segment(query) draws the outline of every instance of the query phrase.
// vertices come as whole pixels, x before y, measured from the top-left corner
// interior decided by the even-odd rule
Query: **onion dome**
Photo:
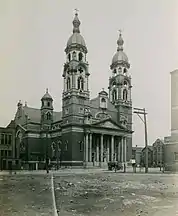
[[[76,11],[74,19],[72,23],[73,23],[73,33],[68,40],[66,49],[65,50],[66,52],[71,48],[75,47],[82,48],[84,52],[88,53],[87,52],[87,49],[85,41],[83,37],[80,33],[80,31],[79,27],[81,23],[78,17],[78,13]]]
[[[51,96],[48,92],[48,88],[47,87],[45,95],[42,97],[42,100],[46,100],[45,99],[49,100],[53,100]]]
[[[118,48],[117,46],[117,51],[113,57],[112,60],[111,68],[113,64],[114,65],[118,63],[125,63],[129,65],[128,57],[127,56],[123,50],[123,47],[124,41],[122,37],[122,36],[121,32],[117,41]]]

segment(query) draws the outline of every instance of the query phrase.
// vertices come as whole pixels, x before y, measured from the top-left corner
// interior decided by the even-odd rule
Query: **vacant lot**
[[[178,215],[178,188],[178,175],[171,175],[158,173],[156,174],[129,174],[99,171],[88,171],[90,172],[74,170],[70,171],[65,170],[54,174],[54,182],[57,208],[60,216],[117,216],[168,216],[174,216]],[[0,216],[49,216],[53,215],[53,208],[51,188],[51,174],[47,175],[45,172],[40,174],[23,174],[0,176]]]
[[[50,181],[50,177],[42,176],[36,176],[14,175],[12,176],[0,176],[0,216],[36,216],[40,215],[47,216],[51,215],[52,209],[51,190]]]
[[[67,216],[72,215],[83,216],[87,215],[94,216],[100,215],[105,216],[119,216],[146,216],[168,216],[166,215],[174,216],[178,215],[178,177],[174,175],[160,174],[148,175],[140,174],[125,174],[104,172],[106,173],[95,173],[74,175],[70,174],[63,176],[57,176],[55,179],[55,185],[57,205],[59,211],[59,215]]]

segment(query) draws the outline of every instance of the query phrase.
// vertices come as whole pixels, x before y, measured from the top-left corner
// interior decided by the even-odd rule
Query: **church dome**
[[[117,46],[118,44],[117,51],[113,57],[112,60],[112,65],[118,62],[123,62],[128,63],[129,61],[127,56],[123,50],[123,47],[124,41],[122,37],[122,36],[121,32],[117,41]]]
[[[122,51],[120,50],[121,51],[117,51],[117,53],[113,56],[112,60],[112,64],[116,63],[117,62],[124,61],[122,62],[127,62],[128,64],[128,58],[126,54]]]
[[[84,39],[81,35],[81,34],[76,32],[72,34],[68,40],[67,45],[68,47],[74,44],[78,44],[83,46],[86,47],[86,45]]]
[[[45,94],[42,98],[42,100],[47,99],[51,99],[52,101],[52,98],[50,94],[48,93],[48,89],[46,89],[46,93]]]
[[[72,23],[73,23],[73,33],[68,40],[67,45],[65,51],[67,52],[71,47],[75,47],[76,46],[83,49],[87,54],[87,49],[85,41],[83,37],[80,33],[80,31],[79,27],[81,23],[78,17],[78,13],[75,13],[75,15],[74,19]]]

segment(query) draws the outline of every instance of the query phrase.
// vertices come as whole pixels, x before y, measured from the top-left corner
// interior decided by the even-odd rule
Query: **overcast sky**
[[[174,0],[112,0],[108,1],[98,0],[79,1],[63,0],[0,0],[0,69],[1,73],[0,84],[0,96],[1,100],[0,109],[0,126],[6,126],[14,117],[17,107],[17,102],[21,99],[23,103],[27,101],[29,106],[40,108],[40,100],[44,93],[47,86],[54,99],[54,106],[56,111],[61,111],[61,98],[63,86],[62,70],[65,59],[65,55],[64,50],[68,39],[72,32],[72,23],[75,8],[79,8],[79,18],[81,22],[81,33],[85,39],[88,49],[88,59],[90,66],[90,81],[91,97],[95,97],[103,87],[107,90],[108,84],[108,79],[111,74],[109,67],[113,56],[117,48],[118,30],[123,29],[124,46],[124,50],[128,56],[131,66],[130,71],[132,75],[132,93],[133,107],[145,107],[148,112],[148,128],[149,144],[152,144],[157,138],[161,138],[170,134],[170,72],[178,67],[178,1]],[[144,146],[144,133],[143,124],[137,116],[133,117],[133,128],[135,132],[133,138],[133,145]]]

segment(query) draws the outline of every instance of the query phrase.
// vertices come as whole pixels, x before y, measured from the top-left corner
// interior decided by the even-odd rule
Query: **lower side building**
[[[172,136],[168,137],[165,137],[165,170],[168,171],[178,171],[178,136]]]

